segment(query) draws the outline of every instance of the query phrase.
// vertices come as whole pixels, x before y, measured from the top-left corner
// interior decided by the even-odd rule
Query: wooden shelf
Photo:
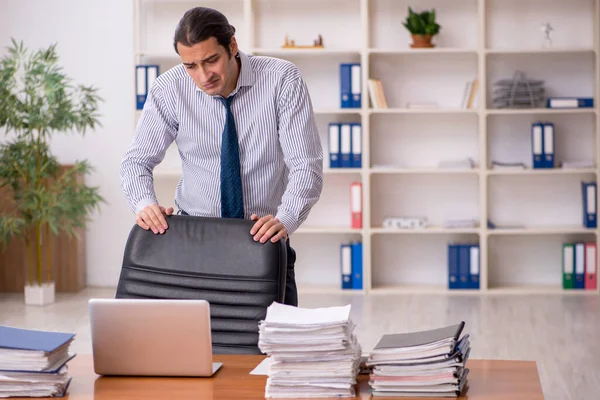
[[[297,284],[298,294],[315,294],[338,295],[364,295],[366,291],[362,290],[346,289],[342,289],[336,286],[321,286],[307,285]]]
[[[357,229],[345,227],[317,227],[303,226],[297,230],[294,234],[363,234],[363,229]]]
[[[331,109],[315,109],[314,111],[315,115],[326,115],[347,114],[355,114],[360,115],[363,109],[359,108],[339,108],[337,109],[333,108]]]
[[[600,114],[599,110],[600,56],[597,34],[600,28],[600,2],[588,2],[565,8],[562,0],[546,0],[543,7],[553,16],[552,25],[579,33],[575,36],[555,35],[555,48],[537,48],[543,33],[539,32],[535,6],[498,1],[493,4],[484,0],[447,5],[440,0],[438,15],[445,15],[443,37],[436,38],[434,48],[415,49],[407,47],[411,40],[402,24],[389,24],[405,17],[406,10],[400,10],[391,2],[352,1],[341,11],[325,2],[312,4],[309,11],[304,3],[291,1],[266,3],[244,0],[238,6],[226,1],[225,13],[235,27],[242,52],[288,59],[297,65],[309,91],[322,143],[325,175],[323,193],[304,224],[294,233],[294,245],[304,257],[299,256],[296,268],[310,274],[305,283],[298,281],[299,292],[311,294],[462,294],[469,295],[556,294],[598,294],[598,291],[566,291],[558,286],[535,285],[535,280],[553,282],[561,261],[554,257],[563,238],[580,235],[600,245],[597,230],[577,226],[580,204],[579,179],[599,179],[599,167],[575,169],[490,169],[491,160],[517,159],[530,161],[530,124],[538,119],[555,122],[557,160],[593,160],[600,165]],[[595,108],[561,109],[491,109],[495,80],[511,77],[516,70],[523,70],[530,79],[543,79],[548,96],[595,96]],[[481,290],[449,290],[443,285],[406,285],[402,282],[427,282],[424,275],[439,283],[448,276],[445,264],[448,240],[463,235],[480,243]],[[158,44],[156,32],[173,31],[173,16],[162,15],[166,8],[148,8],[154,15],[143,15],[144,0],[135,0],[136,21],[135,62],[155,62],[167,67],[181,61],[167,40]],[[362,122],[362,168],[328,168],[328,124],[332,122]],[[350,237],[363,241],[363,267],[364,291],[349,291],[339,288],[339,245]],[[340,63],[361,62],[361,108],[340,108]],[[531,263],[529,246],[546,254],[541,278],[528,271],[519,286],[502,286],[497,283],[513,279],[509,268],[524,259]],[[386,215],[424,215],[434,226],[423,229],[388,229],[378,226]],[[350,229],[350,183],[362,181],[363,229]],[[164,185],[169,201],[182,170],[157,166],[155,184]],[[378,109],[371,106],[368,78],[381,79],[390,108]],[[453,215],[474,215],[482,226],[473,228],[443,228],[443,221]],[[287,35],[309,45],[313,35],[322,35],[325,48],[280,48]],[[478,100],[471,109],[461,108],[466,83],[478,78]],[[485,220],[505,220],[519,214],[516,223],[528,226],[522,229],[488,229]],[[434,167],[445,160],[473,158],[478,166],[471,169]],[[406,108],[408,104],[437,103],[439,108]],[[529,193],[521,181],[533,184],[541,192]],[[563,223],[573,225],[541,227],[536,225]],[[533,25],[538,35],[529,34]],[[433,167],[402,167],[422,165]]]
[[[594,54],[595,50],[592,48],[539,48],[527,49],[508,48],[504,49],[486,49],[485,52],[486,54],[511,55],[517,55],[521,54],[525,55],[540,54],[565,54],[567,55],[575,53],[589,53]]]
[[[380,109],[372,108],[368,110],[370,114],[470,114],[477,115],[480,111],[477,109],[462,109],[458,108],[454,109],[442,108],[425,108],[421,109],[415,108],[416,109],[402,108],[394,108]]]
[[[429,48],[415,49],[410,48],[406,49],[385,49],[371,48],[367,50],[368,54],[375,55],[426,55],[437,54],[441,55],[446,54],[460,54],[476,56],[478,55],[477,49],[448,48],[441,47],[437,47],[433,48]]]
[[[428,227],[420,229],[401,229],[383,228],[380,227],[376,228],[371,228],[370,231],[373,234],[403,235],[416,235],[439,234],[480,234],[480,228],[455,228],[433,227]]]
[[[596,108],[585,108],[567,109],[545,108],[534,108],[530,109],[489,109],[485,112],[489,115],[531,115],[542,114],[546,115],[561,114],[592,114],[596,113]]]
[[[487,229],[486,231],[489,236],[511,235],[554,235],[577,234],[596,234],[599,230],[575,226],[573,227],[540,227],[510,228],[503,228]]]
[[[321,55],[325,56],[342,55],[355,55],[357,56],[361,54],[361,49],[342,49],[328,48],[323,48],[257,48],[251,49],[251,53],[258,55],[281,56],[291,55],[298,56],[296,55],[316,56]]]
[[[492,287],[487,289],[487,293],[493,295],[599,295],[597,290],[567,289],[563,289],[561,285],[523,285],[521,286],[506,286]]]
[[[584,174],[594,174],[598,171],[594,168],[564,168],[542,169],[489,169],[485,171],[489,175],[496,175],[500,176],[509,175],[529,175],[533,176],[542,175],[561,175]]]
[[[477,168],[468,169],[462,168],[405,168],[383,167],[378,167],[376,168],[370,168],[368,173],[375,174],[459,174],[474,175],[478,174],[480,170]]]

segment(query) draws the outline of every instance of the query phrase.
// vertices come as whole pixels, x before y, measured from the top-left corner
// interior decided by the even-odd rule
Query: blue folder
[[[69,333],[53,332],[47,331],[24,329],[16,328],[5,326],[0,326],[0,348],[17,349],[23,350],[40,351],[51,353],[72,339],[76,335]]]
[[[351,243],[351,266],[352,276],[351,280],[352,284],[352,289],[359,290],[363,290],[363,261],[362,242]]]
[[[583,218],[583,226],[587,228],[597,228],[597,207],[598,203],[597,198],[597,186],[596,182],[581,182],[582,192]]]
[[[459,289],[460,287],[458,266],[459,258],[459,245],[453,244],[449,244],[448,247],[448,289]]]

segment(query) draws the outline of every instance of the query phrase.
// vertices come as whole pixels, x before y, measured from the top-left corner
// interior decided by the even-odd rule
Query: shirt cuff
[[[286,229],[288,236],[295,232],[299,226],[299,223],[296,218],[285,212],[279,211],[276,216],[276,217],[283,225]]]
[[[157,200],[152,198],[147,198],[149,199],[144,199],[137,203],[135,210],[135,213],[136,215],[142,210],[146,207],[150,205],[156,203],[157,205],[158,201]]]

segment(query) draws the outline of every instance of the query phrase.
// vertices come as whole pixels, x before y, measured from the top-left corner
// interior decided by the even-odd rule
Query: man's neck
[[[229,97],[229,96],[233,91],[236,87],[238,82],[241,71],[241,59],[238,57],[234,56],[232,61],[235,61],[235,78],[231,83],[231,87],[228,87],[222,96],[225,98]]]

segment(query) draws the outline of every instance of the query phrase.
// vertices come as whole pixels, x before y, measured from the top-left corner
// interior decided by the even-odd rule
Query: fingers
[[[284,228],[277,233],[277,234],[271,238],[271,242],[274,243],[282,239],[286,239],[287,237],[287,230]]]
[[[172,213],[172,208],[165,210],[164,207],[158,206],[157,204],[153,204],[146,207],[141,211],[139,213],[136,220],[139,226],[146,230],[150,229],[156,234],[160,233],[162,234],[168,227],[164,214],[167,214],[168,212]]]
[[[166,230],[168,226],[166,220],[164,216],[164,208],[162,209],[156,204],[154,204],[150,206],[153,210],[154,212],[153,219],[159,230],[162,228],[161,234],[162,233]]]
[[[251,231],[251,234],[254,235],[254,240],[258,241],[271,226],[273,223],[271,222],[273,218],[272,214],[267,216],[260,218],[255,224]]]
[[[165,214],[168,215],[172,215],[174,211],[174,208],[173,207],[169,207],[168,210],[167,208]]]
[[[273,237],[273,242],[275,242],[283,237],[286,237],[287,233],[286,229],[280,221],[276,218],[270,215],[260,219],[256,226],[259,222],[261,225],[254,235],[254,240],[264,243],[272,237]]]
[[[138,214],[136,218],[136,223],[142,228],[146,230],[150,229],[149,225],[144,222],[144,221],[139,214]]]
[[[260,239],[260,243],[264,243],[271,237],[279,232],[283,229],[283,225],[280,223],[275,219],[273,219],[273,224],[271,224],[270,228],[266,231]]]
[[[257,215],[256,214],[252,214],[251,219],[257,221],[253,226],[251,229],[250,233],[251,235],[255,235],[261,228],[264,224],[265,223],[273,217],[272,215],[268,215],[264,217],[259,219]]]

